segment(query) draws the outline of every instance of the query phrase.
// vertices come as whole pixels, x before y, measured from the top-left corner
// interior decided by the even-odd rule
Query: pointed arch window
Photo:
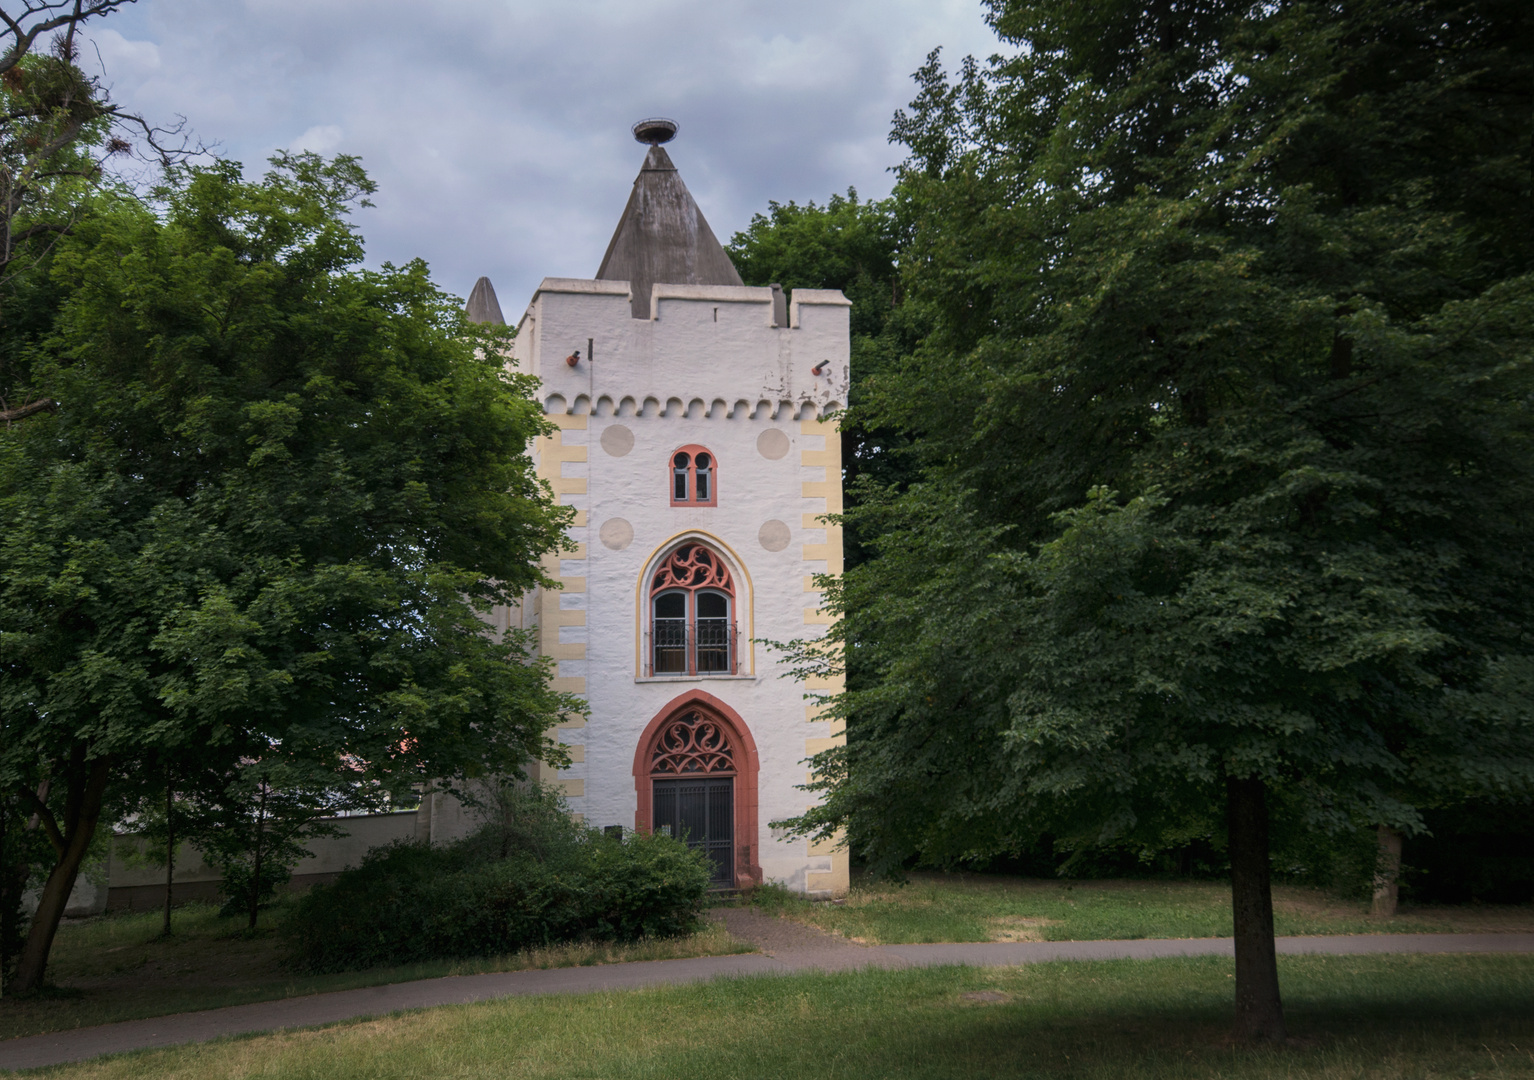
[[[705,447],[693,444],[681,447],[672,453],[669,465],[670,502],[672,506],[717,506],[718,465],[716,457]]]
[[[652,576],[649,589],[651,616],[646,674],[653,676],[683,676],[735,674],[738,666],[735,616],[736,592],[733,577],[721,558],[703,544],[691,543],[680,546],[663,561]]]

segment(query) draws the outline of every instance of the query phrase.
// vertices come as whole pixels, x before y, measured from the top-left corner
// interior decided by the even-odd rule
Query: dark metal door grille
[[[703,849],[713,864],[712,883],[717,886],[733,887],[733,778],[653,780],[653,827],[685,841],[690,847]]]

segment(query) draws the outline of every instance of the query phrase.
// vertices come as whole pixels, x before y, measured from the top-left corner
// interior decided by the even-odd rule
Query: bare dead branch
[[[9,423],[22,420],[34,415],[45,412],[51,412],[57,410],[57,402],[50,398],[44,398],[7,410],[0,410],[0,422]]]
[[[67,26],[71,45],[74,28],[92,18],[108,14],[137,0],[91,0],[87,3],[80,0],[27,0],[16,15],[11,13],[15,6],[10,4],[0,8],[0,23],[5,27],[0,32],[0,45],[10,38],[10,44],[0,56],[0,75],[16,66],[31,50],[38,37]],[[32,18],[40,20],[27,25]]]

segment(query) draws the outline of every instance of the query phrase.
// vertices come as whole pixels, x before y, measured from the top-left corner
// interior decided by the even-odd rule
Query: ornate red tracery
[[[668,724],[656,740],[651,762],[651,774],[655,776],[712,774],[729,775],[736,771],[733,751],[728,736],[719,722],[696,711],[689,711]]]
[[[668,588],[698,589],[714,588],[734,596],[733,583],[728,569],[719,557],[701,545],[689,544],[678,548],[657,571],[652,582],[652,596]]]

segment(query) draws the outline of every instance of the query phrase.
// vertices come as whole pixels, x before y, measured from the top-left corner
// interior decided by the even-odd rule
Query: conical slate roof
[[[600,280],[623,280],[631,283],[633,318],[649,319],[653,284],[740,285],[744,284],[664,149],[652,145],[633,187],[632,193],[596,276]]]
[[[504,325],[504,320],[495,291],[488,277],[482,276],[476,282],[468,299],[466,307],[466,314],[469,322],[497,325]]]

